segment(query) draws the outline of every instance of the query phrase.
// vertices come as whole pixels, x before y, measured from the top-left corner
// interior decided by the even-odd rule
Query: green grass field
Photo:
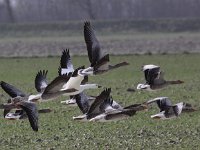
[[[41,114],[39,117],[39,132],[33,132],[30,126],[28,120],[12,121],[3,119],[3,113],[1,110],[0,137],[0,149],[4,150],[9,149],[52,149],[130,149],[199,149],[200,133],[200,126],[199,111],[182,115],[177,119],[161,121],[151,119],[149,116],[158,112],[156,105],[147,112],[139,112],[134,116],[126,120],[107,123],[101,123],[79,122],[73,121],[72,117],[80,114],[80,110],[76,107],[70,107],[60,104],[60,101],[66,99],[66,97],[61,97],[56,100],[38,104],[38,108],[52,108],[54,111],[48,114]],[[185,55],[181,54],[179,55],[146,55],[112,56],[111,61],[113,64],[124,60],[128,61],[131,65],[111,71],[102,75],[90,77],[90,83],[97,83],[105,87],[112,87],[112,97],[124,106],[131,104],[138,103],[160,96],[169,96],[174,103],[182,101],[188,102],[199,107],[200,97],[200,67],[200,54],[193,54]],[[1,79],[18,87],[28,93],[36,93],[34,86],[34,78],[37,71],[41,69],[49,69],[48,78],[50,82],[56,76],[60,58],[56,57],[50,58],[20,58],[0,59],[0,75]],[[165,73],[165,78],[169,80],[178,79],[185,81],[182,85],[168,87],[162,90],[155,92],[136,91],[131,93],[125,90],[130,87],[135,88],[137,84],[144,81],[143,73],[141,71],[141,65],[150,63],[160,65]],[[74,56],[72,59],[75,67],[85,64],[86,66],[89,65],[87,57],[82,57]],[[101,88],[96,90],[88,90],[87,93],[95,96],[103,90]],[[2,96],[0,102],[2,103],[6,101],[6,97]],[[7,97],[6,93],[1,90],[1,93]]]

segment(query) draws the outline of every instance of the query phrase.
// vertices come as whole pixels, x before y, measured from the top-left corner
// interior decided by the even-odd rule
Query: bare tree
[[[78,5],[85,11],[87,12],[90,18],[90,19],[95,20],[96,18],[95,11],[93,5],[92,0],[74,0],[73,2]]]
[[[7,8],[9,22],[13,23],[14,21],[15,23],[15,19],[13,11],[11,4],[11,1],[9,0],[4,0],[4,1],[6,5],[6,10]]]

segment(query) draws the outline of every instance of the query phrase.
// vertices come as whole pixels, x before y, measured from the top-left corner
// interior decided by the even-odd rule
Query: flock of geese
[[[31,126],[34,131],[38,131],[38,123],[39,113],[46,113],[51,112],[51,109],[45,109],[37,110],[37,102],[43,102],[54,99],[62,95],[70,96],[70,100],[61,101],[62,104],[73,105],[77,105],[82,113],[83,114],[72,118],[75,120],[86,121],[97,121],[101,122],[119,120],[130,117],[136,114],[136,112],[149,109],[152,103],[156,103],[160,110],[158,114],[152,115],[151,118],[160,119],[168,119],[177,117],[184,111],[195,111],[196,109],[190,104],[183,102],[172,104],[171,100],[167,97],[159,97],[140,104],[135,104],[124,107],[117,103],[112,97],[111,92],[111,88],[105,88],[98,96],[89,96],[84,91],[88,89],[93,89],[102,88],[97,84],[88,84],[88,76],[101,76],[98,75],[123,66],[130,65],[126,62],[122,62],[115,65],[110,65],[109,54],[103,55],[100,46],[90,22],[84,22],[84,37],[87,48],[88,56],[91,65],[87,68],[83,66],[74,69],[68,49],[64,50],[62,54],[58,71],[58,76],[53,81],[48,84],[47,79],[48,70],[41,70],[36,74],[35,81],[35,87],[38,93],[34,95],[27,94],[10,84],[3,81],[0,83],[3,90],[11,97],[6,104],[0,104],[0,108],[4,110],[4,118],[12,120],[23,119],[28,118]],[[184,83],[180,80],[174,81],[166,81],[160,67],[152,64],[142,66],[146,82],[142,84],[138,84],[137,89],[150,91],[157,90],[169,85]],[[11,111],[13,109],[16,111]]]

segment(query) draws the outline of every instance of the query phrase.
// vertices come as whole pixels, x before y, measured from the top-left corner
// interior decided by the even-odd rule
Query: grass
[[[199,111],[193,113],[183,114],[178,118],[173,120],[162,121],[152,120],[149,116],[158,112],[156,106],[147,112],[139,112],[134,116],[126,120],[116,122],[104,123],[87,123],[73,121],[72,117],[80,114],[78,107],[70,107],[60,104],[60,101],[65,99],[65,97],[61,97],[56,100],[38,104],[38,108],[52,108],[54,111],[48,114],[41,114],[39,117],[39,132],[32,131],[27,120],[14,121],[6,120],[1,116],[1,121],[0,126],[1,130],[0,135],[0,149],[47,149],[51,150],[56,149],[199,149],[200,129]],[[112,64],[125,60],[129,62],[130,66],[120,68],[99,76],[94,76],[90,77],[90,82],[98,83],[105,87],[112,87],[112,97],[124,106],[131,104],[143,102],[149,99],[161,96],[167,96],[171,98],[174,103],[182,101],[186,101],[198,107],[199,107],[200,90],[200,71],[199,66],[200,64],[199,55],[193,54],[183,55],[148,55],[138,56],[134,55],[124,56],[111,56]],[[35,93],[34,84],[34,76],[39,69],[49,69],[48,78],[50,82],[57,74],[57,70],[59,63],[59,57],[53,57],[51,58],[18,58],[0,59],[0,73],[1,79],[10,83],[18,87],[28,93]],[[131,93],[125,90],[130,87],[135,88],[137,84],[144,81],[143,73],[141,71],[141,65],[150,63],[160,65],[166,73],[165,76],[166,79],[180,79],[186,82],[178,86],[171,86],[156,92],[151,92],[138,91]],[[73,56],[73,65],[77,67],[81,64],[89,65],[86,57]],[[88,90],[87,94],[97,95],[102,89],[96,90]],[[6,97],[1,97],[1,103],[6,101]],[[8,98],[8,97],[1,89],[1,93]]]

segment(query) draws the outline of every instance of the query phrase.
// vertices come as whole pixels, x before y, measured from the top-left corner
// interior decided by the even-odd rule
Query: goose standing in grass
[[[61,95],[67,95],[67,96],[79,94],[80,93],[87,89],[94,89],[102,87],[96,84],[80,84],[85,80],[85,76],[87,76],[91,74],[91,72],[85,72],[84,66],[78,68],[71,74],[67,74],[59,76],[52,81],[46,88],[42,95],[42,100],[55,98]]]
[[[131,116],[135,114],[137,112],[135,111],[143,110],[147,108],[147,106],[141,105],[133,105],[126,107],[121,107],[120,105],[113,101],[112,97],[110,95],[111,91],[110,87],[109,89],[106,89],[99,94],[96,98],[92,104],[89,104],[87,100],[84,99],[86,98],[79,96],[75,96],[79,107],[83,114],[84,115],[76,116],[78,117],[73,117],[74,120],[87,121],[85,120],[92,121],[98,121],[103,122],[107,121],[120,120]]]
[[[166,81],[164,78],[164,73],[161,71],[159,66],[153,65],[144,65],[143,68],[144,75],[145,77],[146,83],[142,84],[138,84],[137,87],[137,89],[142,90],[146,90],[150,91],[160,89],[169,85],[177,84],[181,84],[184,83],[184,82],[180,80],[172,81]]]
[[[174,105],[172,105],[171,100],[167,97],[159,97],[152,100],[149,100],[147,103],[148,105],[152,103],[157,103],[158,108],[159,106],[160,111],[159,113],[151,116],[151,118],[156,119],[169,119],[178,117],[181,113],[183,109],[184,105],[184,103],[182,102],[178,103]]]
[[[93,70],[95,74],[97,74],[101,73],[106,72],[112,69],[119,68],[119,67],[128,65],[130,64],[126,62],[122,62],[118,64],[114,65],[109,65],[109,54],[105,55],[102,54],[101,48],[99,42],[96,37],[93,29],[90,23],[88,21],[84,23],[84,37],[87,49],[89,60],[92,66],[85,71],[89,71]]]
[[[38,112],[37,107],[35,103],[31,102],[28,101],[27,97],[24,97],[18,96],[14,98],[12,98],[10,99],[10,103],[2,104],[1,103],[0,108],[6,110],[4,111],[8,112],[12,109],[21,109],[25,112],[28,117],[28,119],[32,128],[34,131],[38,131]]]

